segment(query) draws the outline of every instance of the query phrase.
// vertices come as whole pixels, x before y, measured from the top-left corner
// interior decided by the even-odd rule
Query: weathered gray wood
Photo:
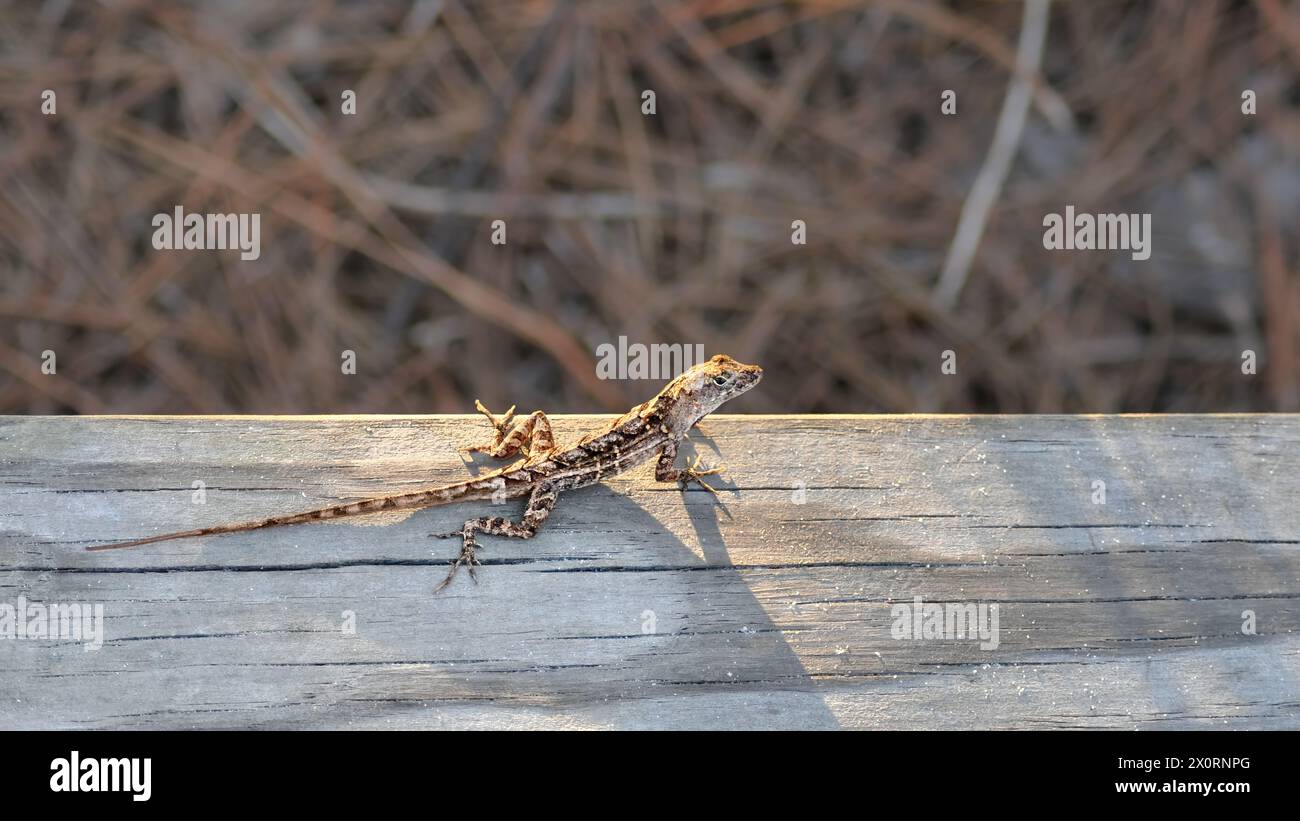
[[[103,603],[107,640],[97,652],[70,641],[0,640],[0,727],[143,728],[226,727],[1119,727],[1300,727],[1300,416],[997,417],[723,417],[708,419],[695,447],[728,467],[721,500],[654,484],[650,468],[562,498],[545,529],[531,542],[487,537],[481,585],[461,579],[441,597],[430,594],[457,545],[425,536],[497,507],[465,504],[377,522],[353,520],[162,544],[116,553],[85,553],[88,544],[271,514],[466,476],[456,448],[486,433],[479,417],[0,418],[0,602]],[[970,640],[905,641],[891,638],[891,602],[999,603],[1000,647],[987,652]],[[559,417],[561,434],[582,432],[594,418]],[[1241,632],[1246,609],[1257,615],[1258,635]],[[206,483],[206,504],[192,503],[193,481]],[[345,610],[355,613],[356,633],[342,631]],[[1097,480],[1105,482],[1105,504],[1093,503]]]

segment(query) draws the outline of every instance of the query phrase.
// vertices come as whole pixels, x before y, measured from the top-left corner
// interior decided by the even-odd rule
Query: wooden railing
[[[433,593],[458,545],[427,537],[476,514],[518,516],[518,505],[466,504],[386,518],[352,519],[88,554],[87,545],[270,515],[457,480],[469,473],[455,449],[485,434],[479,417],[81,417],[0,419],[0,613],[57,605],[103,606],[102,640],[0,636],[0,725],[7,728],[360,727],[921,727],[1300,728],[1300,416],[723,416],[707,420],[691,442],[707,463],[725,462],[719,497],[655,483],[649,465],[600,487],[564,494],[544,529],[532,541],[484,537],[479,585],[462,576],[440,596]],[[562,437],[593,427],[596,417],[556,417]]]

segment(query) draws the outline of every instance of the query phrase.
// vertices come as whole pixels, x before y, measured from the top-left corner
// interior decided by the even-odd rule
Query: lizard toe
[[[709,475],[704,473],[698,473],[694,471],[688,471],[686,475],[682,480],[683,489],[688,488],[691,483],[698,484],[700,487],[716,496],[718,495],[717,490],[700,478],[703,475]]]

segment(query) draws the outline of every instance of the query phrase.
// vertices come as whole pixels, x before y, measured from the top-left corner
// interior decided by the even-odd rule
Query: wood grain
[[[692,437],[695,451],[727,466],[720,497],[655,484],[649,464],[604,486],[566,494],[538,538],[522,541],[485,537],[480,585],[461,578],[442,596],[431,595],[457,545],[426,537],[474,515],[519,511],[478,503],[421,511],[404,519],[346,520],[89,554],[86,545],[280,513],[458,479],[468,472],[455,449],[485,435],[481,417],[12,417],[0,419],[0,602],[103,603],[107,620],[100,650],[72,641],[0,639],[0,727],[9,728],[522,728],[1035,728],[1300,728],[1300,416],[1033,416],[1029,417],[873,416],[716,417]],[[891,636],[891,606],[919,596],[928,602],[999,604],[999,647],[989,651],[966,639],[897,640]],[[597,417],[556,417],[559,434],[573,437],[596,423]],[[1255,612],[1257,635],[1243,635],[1244,610]],[[193,502],[195,481],[205,483],[206,503]]]

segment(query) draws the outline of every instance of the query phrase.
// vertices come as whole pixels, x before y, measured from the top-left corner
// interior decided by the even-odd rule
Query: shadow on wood
[[[430,594],[456,547],[426,536],[501,507],[471,503],[419,512],[404,519],[350,519],[88,555],[88,544],[314,507],[331,502],[458,480],[467,473],[455,449],[483,435],[476,417],[8,418],[0,422],[0,603],[99,603],[106,614],[102,648],[49,639],[0,639],[0,727],[1297,727],[1300,519],[1300,419],[1291,416],[1137,417],[723,417],[708,419],[695,447],[728,467],[721,499],[654,483],[650,466],[599,487],[566,494],[536,539],[484,538],[482,584],[461,578],[440,597]],[[897,638],[898,607],[914,608],[917,599],[939,606],[997,605],[996,649],[974,637]],[[558,417],[561,438],[592,427],[594,417]]]

